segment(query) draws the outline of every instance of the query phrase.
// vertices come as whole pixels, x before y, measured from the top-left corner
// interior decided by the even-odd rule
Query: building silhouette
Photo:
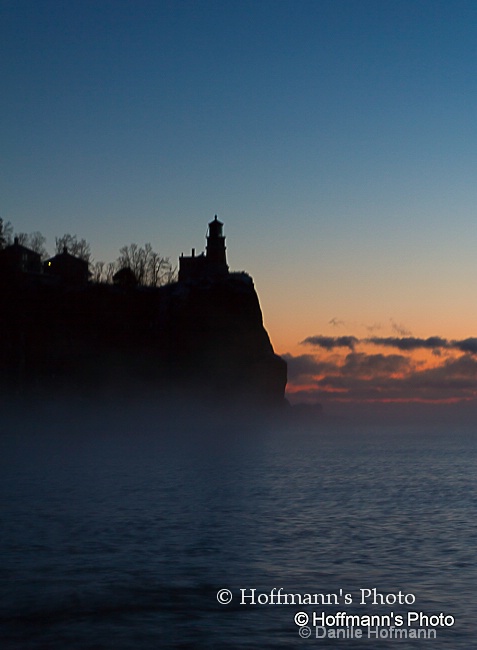
[[[0,268],[12,273],[29,274],[36,274],[41,273],[42,269],[41,257],[38,253],[19,243],[19,238],[15,236],[13,244],[7,246],[0,251]]]
[[[53,276],[64,284],[73,285],[79,285],[88,283],[90,275],[88,262],[69,253],[65,245],[62,252],[49,259],[44,262],[43,267],[45,274]]]
[[[112,278],[114,285],[122,287],[129,288],[134,287],[138,285],[138,281],[136,276],[132,269],[128,266],[122,268],[115,273]]]
[[[208,224],[208,232],[206,238],[206,251],[196,256],[193,248],[190,256],[184,256],[182,253],[179,259],[179,273],[178,278],[180,282],[192,282],[207,279],[215,279],[227,276],[229,271],[226,259],[226,254],[225,237],[223,234],[223,223],[215,216],[214,220]]]

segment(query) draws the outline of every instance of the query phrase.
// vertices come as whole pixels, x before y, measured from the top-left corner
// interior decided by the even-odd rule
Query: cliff
[[[252,279],[245,273],[232,273],[213,280],[205,279],[195,282],[179,282],[160,288],[122,287],[99,284],[71,287],[45,283],[41,278],[24,281],[3,280],[0,286],[0,297],[3,307],[0,314],[0,383],[3,393],[53,394],[72,391],[96,395],[136,395],[146,391],[154,396],[168,398],[172,395],[215,403],[277,407],[285,404],[286,363],[275,354],[263,325],[261,310]]]

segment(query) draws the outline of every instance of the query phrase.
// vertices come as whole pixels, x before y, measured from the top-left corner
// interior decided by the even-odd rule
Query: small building
[[[114,274],[112,278],[114,284],[123,287],[128,288],[137,286],[138,282],[136,275],[130,267],[123,267]]]
[[[65,245],[62,252],[44,262],[43,267],[45,273],[57,277],[62,283],[72,285],[79,285],[87,283],[91,274],[89,271],[89,265],[87,261],[73,255],[69,253]]]
[[[38,253],[19,243],[18,237],[14,237],[14,243],[0,250],[0,267],[10,272],[18,272],[26,274],[34,274],[41,273],[42,269],[41,257]]]
[[[195,249],[192,249],[192,256],[184,256],[182,253],[179,259],[179,281],[186,282],[195,281],[206,278],[215,278],[227,276],[229,272],[226,257],[225,237],[223,234],[223,223],[218,220],[216,214],[214,220],[208,224],[208,232],[206,238],[206,252],[195,256]]]

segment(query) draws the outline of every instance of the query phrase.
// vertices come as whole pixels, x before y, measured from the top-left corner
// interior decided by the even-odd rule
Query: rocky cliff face
[[[178,283],[164,290],[164,311],[162,340],[167,342],[171,373],[179,383],[189,380],[209,395],[226,399],[231,397],[259,403],[278,404],[283,402],[286,383],[286,362],[275,354],[267,333],[263,326],[262,315],[257,295],[251,277],[243,273],[229,275],[213,282],[207,281],[190,285]]]
[[[4,308],[0,315],[1,356],[0,361],[0,377],[3,391],[60,391],[69,390],[89,392],[96,395],[115,393],[135,394],[144,391],[161,396],[178,395],[186,400],[190,397],[213,403],[234,403],[258,406],[283,406],[287,364],[275,354],[263,325],[259,302],[250,276],[242,273],[228,275],[220,279],[188,283],[179,282],[159,289],[125,288],[103,285],[91,285],[81,288],[68,288],[48,285],[40,280],[17,283],[2,283],[0,294]]]

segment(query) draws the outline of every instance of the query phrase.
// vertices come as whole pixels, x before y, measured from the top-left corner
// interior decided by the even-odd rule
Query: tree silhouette
[[[115,262],[109,262],[106,266],[106,267],[103,274],[104,280],[106,283],[111,284],[113,281],[113,277],[117,269],[117,266]]]
[[[13,229],[12,224],[8,221],[5,222],[1,217],[0,220],[0,250],[11,244],[12,242]]]
[[[97,261],[93,263],[92,268],[92,273],[91,278],[92,282],[97,283],[99,283],[103,281],[105,263],[102,261]]]
[[[29,248],[33,251],[37,253],[41,256],[42,260],[44,260],[48,257],[48,253],[45,246],[46,242],[46,239],[39,230],[29,234],[25,233],[16,233],[15,236],[17,239],[19,244]]]
[[[77,235],[66,233],[62,237],[55,237],[55,254],[60,254],[66,249],[70,254],[83,260],[92,266],[91,280],[95,283],[105,283],[112,284],[114,275],[123,269],[129,268],[137,280],[138,285],[153,287],[159,287],[177,281],[177,268],[172,265],[170,259],[155,252],[149,242],[140,247],[135,243],[123,246],[119,252],[119,256],[115,262],[94,261],[92,258],[90,244],[84,239],[79,239]],[[39,254],[44,261],[47,257],[46,239],[39,230],[29,234],[21,232],[15,234],[18,243]],[[13,228],[11,223],[0,218],[0,250],[11,244],[13,240]]]
[[[161,286],[171,282],[175,274],[175,270],[172,266],[169,258],[162,256],[153,250],[152,245],[148,243],[141,247],[134,243],[128,246],[124,246],[119,250],[120,254],[116,262],[116,271],[126,268],[130,269],[136,278],[139,285],[148,286]]]
[[[91,260],[91,255],[90,244],[84,239],[78,239],[77,235],[72,235],[67,233],[60,237],[55,237],[55,250],[56,254],[62,253],[65,247],[69,253],[89,263]]]

